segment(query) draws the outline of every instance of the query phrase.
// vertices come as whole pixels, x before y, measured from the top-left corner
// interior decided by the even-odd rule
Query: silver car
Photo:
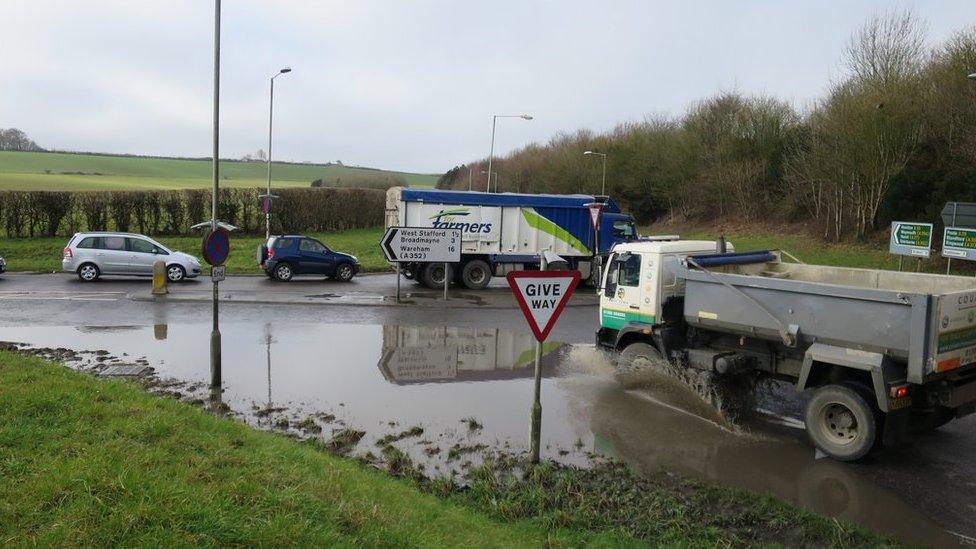
[[[167,277],[172,283],[199,276],[202,271],[199,261],[193,256],[177,251],[173,251],[147,236],[129,233],[109,232],[86,232],[75,234],[63,250],[62,271],[76,273],[81,280],[88,282],[95,281],[102,275],[153,276],[153,265],[160,260],[165,261]]]

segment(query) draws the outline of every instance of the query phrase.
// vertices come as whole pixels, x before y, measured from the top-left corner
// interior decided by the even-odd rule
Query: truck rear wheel
[[[807,404],[805,412],[805,422],[808,435],[815,446],[832,458],[842,461],[855,461],[864,457],[873,449],[878,438],[879,426],[879,415],[873,403],[859,391],[847,385],[828,385],[817,389]]]
[[[428,263],[422,267],[419,277],[423,284],[429,288],[434,289],[444,288],[445,279],[449,281],[453,275],[453,270],[451,264],[437,263]]]
[[[460,273],[461,283],[467,288],[473,290],[479,290],[487,287],[491,279],[491,273],[489,265],[486,261],[479,259],[475,259],[465,262]]]

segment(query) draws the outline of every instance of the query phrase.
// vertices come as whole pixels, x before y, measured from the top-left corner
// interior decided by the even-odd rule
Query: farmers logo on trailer
[[[475,234],[480,233],[491,233],[492,223],[474,223],[454,220],[457,217],[462,217],[470,215],[469,208],[453,208],[455,209],[440,210],[437,214],[430,216],[433,228],[448,229],[460,229],[462,232]]]

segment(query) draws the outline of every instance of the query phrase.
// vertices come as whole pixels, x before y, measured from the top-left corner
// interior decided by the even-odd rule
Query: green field
[[[210,160],[166,159],[57,153],[17,152],[0,151],[0,190],[37,190],[70,191],[119,190],[157,190],[191,188],[206,188],[212,185],[212,166]],[[343,177],[349,183],[367,177],[399,176],[406,180],[408,185],[418,187],[433,187],[439,176],[435,174],[419,174],[340,166],[331,164],[295,164],[273,163],[273,183],[278,186],[309,186],[315,179],[325,179],[328,185],[343,185]],[[266,185],[266,164],[259,162],[221,161],[221,184],[234,187],[261,187]]]
[[[60,270],[62,252],[68,237],[44,237],[46,238],[0,239],[0,254],[6,259],[9,269],[14,271],[52,272]],[[381,227],[365,229],[356,229],[334,233],[310,235],[321,240],[332,249],[354,255],[359,259],[364,271],[380,271],[390,269],[378,245],[383,232]],[[237,274],[258,274],[262,273],[256,262],[256,247],[264,241],[263,236],[232,236],[232,249],[227,264],[228,273]],[[201,258],[201,237],[154,237],[159,241],[170,248],[188,253]]]

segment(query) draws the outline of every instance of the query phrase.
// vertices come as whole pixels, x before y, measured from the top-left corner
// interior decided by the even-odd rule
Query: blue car
[[[280,281],[289,281],[296,275],[322,275],[343,282],[351,280],[359,271],[360,263],[355,256],[331,250],[320,241],[310,237],[299,235],[272,236],[259,250],[259,262],[268,277]]]

